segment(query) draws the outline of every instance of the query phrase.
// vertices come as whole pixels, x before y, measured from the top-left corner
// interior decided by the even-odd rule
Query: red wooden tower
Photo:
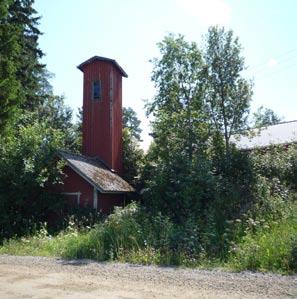
[[[84,73],[83,98],[83,133],[82,154],[92,157],[98,156],[113,170],[120,174],[122,173],[122,77],[128,76],[115,60],[94,56],[77,67]]]
[[[59,191],[70,197],[72,202],[81,206],[88,206],[99,210],[105,213],[109,213],[115,205],[123,205],[125,200],[125,194],[134,190],[129,184],[120,177],[123,167],[122,162],[122,77],[127,77],[126,73],[115,60],[98,56],[94,56],[81,64],[77,67],[83,72],[83,109],[82,156],[64,151],[60,151],[60,157],[66,161],[64,184],[60,187]]]

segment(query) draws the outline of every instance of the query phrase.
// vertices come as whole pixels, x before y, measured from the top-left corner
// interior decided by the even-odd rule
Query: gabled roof
[[[127,78],[128,76],[126,72],[123,69],[117,62],[116,60],[104,57],[98,56],[94,56],[89,59],[85,61],[76,67],[79,69],[82,71],[83,71],[84,66],[85,66],[90,63],[97,60],[98,61],[104,61],[112,63],[118,69],[122,75],[122,76]]]
[[[249,131],[247,135],[234,136],[229,140],[232,142],[240,149],[245,150],[249,150],[257,148],[264,148],[275,145],[284,145],[288,144],[297,143],[297,120],[293,121],[285,122],[257,129],[253,129]]]
[[[99,158],[83,156],[84,155],[75,154],[64,151],[59,151],[59,155],[66,161],[68,166],[102,193],[122,193],[131,192],[135,191],[134,188],[118,175],[110,170]]]

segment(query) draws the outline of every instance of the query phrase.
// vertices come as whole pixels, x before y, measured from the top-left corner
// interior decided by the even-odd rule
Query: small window
[[[92,96],[93,100],[100,100],[101,98],[101,81],[94,81],[92,87]]]

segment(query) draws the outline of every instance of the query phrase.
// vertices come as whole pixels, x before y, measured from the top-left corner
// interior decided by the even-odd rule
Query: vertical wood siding
[[[84,155],[91,156],[99,156],[110,168],[114,169],[117,173],[122,174],[122,76],[118,69],[110,62],[102,61],[94,61],[85,66],[83,70],[84,75],[83,92],[83,146],[82,151]],[[102,95],[100,100],[92,100],[92,83],[97,80],[101,81],[101,88]]]

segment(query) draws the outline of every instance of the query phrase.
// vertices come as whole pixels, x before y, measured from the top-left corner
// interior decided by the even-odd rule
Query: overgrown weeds
[[[27,255],[58,256],[71,259],[84,258],[93,259],[99,261],[113,260],[130,263],[164,265],[180,265],[190,267],[207,267],[222,266],[236,270],[250,270],[271,271],[285,273],[296,273],[297,255],[296,237],[297,233],[296,204],[291,211],[286,218],[279,222],[275,221],[267,222],[266,226],[259,226],[256,230],[250,218],[246,221],[251,226],[246,226],[246,233],[242,236],[238,235],[238,243],[230,243],[228,255],[223,258],[213,258],[203,247],[203,242],[199,250],[193,250],[191,241],[186,241],[182,244],[175,243],[181,241],[177,235],[181,234],[185,237],[187,233],[181,232],[182,228],[176,226],[166,217],[160,214],[154,217],[148,214],[136,204],[132,203],[125,208],[118,208],[104,221],[97,224],[92,228],[79,228],[74,222],[70,223],[67,229],[55,236],[49,235],[45,224],[38,233],[30,237],[7,240],[0,249],[0,253],[5,253],[17,255]],[[196,236],[194,231],[195,227],[192,222],[194,245]],[[242,225],[239,221],[235,223]]]
[[[279,221],[272,221],[264,226],[261,226],[256,232],[250,231],[242,238],[240,242],[231,249],[231,255],[229,261],[229,265],[233,268],[239,270],[252,270],[269,271],[285,273],[292,273],[297,272],[296,238],[297,234],[297,221],[296,206],[294,206],[292,213],[285,218]]]

